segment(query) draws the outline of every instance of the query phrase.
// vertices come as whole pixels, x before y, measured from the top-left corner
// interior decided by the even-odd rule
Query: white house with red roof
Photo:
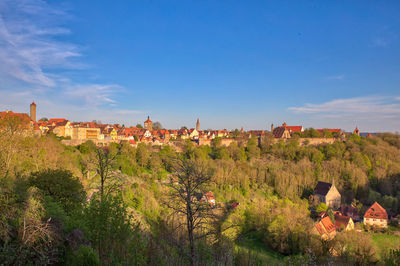
[[[388,216],[387,211],[378,203],[376,202],[365,212],[364,217],[364,224],[366,225],[386,228],[388,224]]]

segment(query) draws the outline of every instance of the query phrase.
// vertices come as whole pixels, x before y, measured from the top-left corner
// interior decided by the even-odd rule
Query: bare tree
[[[204,194],[206,185],[210,182],[211,176],[207,166],[203,161],[197,161],[193,158],[189,159],[185,158],[176,158],[173,167],[174,171],[169,184],[171,191],[166,205],[173,210],[174,213],[185,217],[187,233],[190,250],[190,264],[195,266],[195,239],[197,239],[205,236],[207,221],[212,215],[210,210],[211,204],[202,198]]]
[[[112,150],[108,147],[98,147],[96,150],[96,167],[97,173],[100,177],[100,189],[101,201],[103,201],[104,195],[108,195],[112,190],[114,190],[117,185],[117,176],[113,174],[113,168],[118,151]],[[113,180],[110,179],[113,177]]]
[[[8,176],[11,169],[11,165],[16,156],[18,152],[19,145],[21,144],[21,138],[29,132],[29,118],[6,113],[5,115],[0,116],[0,176],[4,177]]]

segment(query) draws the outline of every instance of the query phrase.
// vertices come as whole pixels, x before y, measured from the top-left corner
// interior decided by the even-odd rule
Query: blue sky
[[[65,117],[74,121],[97,120],[133,125],[144,120],[149,114],[153,121],[160,121],[166,128],[177,128],[184,125],[193,127],[199,117],[202,128],[223,128],[268,129],[271,123],[280,124],[285,121],[289,124],[320,128],[331,127],[352,130],[356,125],[363,131],[400,131],[400,1],[394,1],[137,1],[77,1],[0,0],[0,110],[9,109],[19,112],[28,112],[31,100],[38,103],[38,117]]]

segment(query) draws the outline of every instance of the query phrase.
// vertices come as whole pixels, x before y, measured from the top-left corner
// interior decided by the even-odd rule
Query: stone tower
[[[196,128],[197,131],[200,131],[200,124],[199,119],[197,119]]]
[[[275,125],[271,124],[271,132],[275,131],[274,130],[274,126]]]
[[[149,115],[147,119],[144,123],[144,128],[150,130],[152,130],[152,122],[149,117]]]
[[[33,101],[30,106],[30,119],[34,122],[36,122],[36,105]]]

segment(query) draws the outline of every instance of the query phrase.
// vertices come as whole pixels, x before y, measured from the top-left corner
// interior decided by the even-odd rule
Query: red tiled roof
[[[49,122],[63,122],[67,120],[63,118],[51,118],[53,119],[49,119]]]
[[[289,131],[296,132],[302,132],[302,128],[304,127],[300,126],[286,126],[286,127]]]
[[[382,219],[388,219],[388,215],[385,209],[380,205],[376,202],[365,212],[364,218]]]
[[[325,228],[325,230],[329,233],[330,233],[336,230],[336,229],[331,220],[329,216],[322,218],[321,221],[321,222]]]
[[[3,119],[9,118],[10,119],[16,118],[19,119],[22,124],[21,123],[21,127],[28,127],[30,122],[31,121],[29,115],[25,113],[15,113],[11,111],[8,111],[4,112],[0,112],[0,120]]]
[[[350,220],[350,218],[351,217],[342,215],[339,213],[335,213],[335,225],[336,229],[342,229],[346,228]]]
[[[320,235],[324,235],[325,233],[325,232],[322,227],[318,222],[315,226],[317,230]]]

